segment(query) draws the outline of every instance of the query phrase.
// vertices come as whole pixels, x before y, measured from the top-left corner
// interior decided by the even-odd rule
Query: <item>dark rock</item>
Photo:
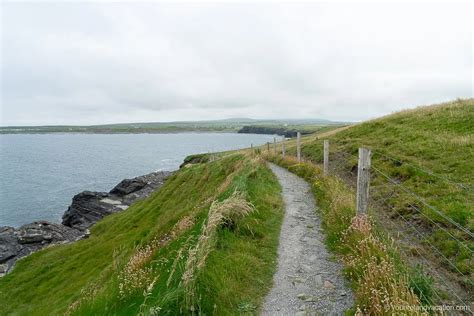
[[[126,195],[120,196],[120,199],[124,205],[130,205],[139,200],[146,198],[164,184],[165,180],[172,174],[172,172],[164,171],[158,171],[160,172],[155,172],[145,175],[131,179],[130,179],[128,183],[141,182],[147,184],[138,190],[132,191]],[[109,193],[113,196],[115,195],[113,190]],[[135,187],[137,185],[131,185]]]
[[[72,203],[66,212],[62,215],[62,224],[71,227],[81,230],[85,230],[104,217],[113,213],[124,210],[119,206],[123,204],[119,200],[115,204],[112,199],[107,199],[110,195],[104,192],[98,192],[84,191],[73,197]]]
[[[122,181],[115,187],[110,191],[110,193],[121,197],[128,194],[132,193],[141,189],[147,185],[147,182],[140,178],[135,178],[133,179],[125,179]]]
[[[58,224],[45,221],[38,221],[22,226],[17,229],[10,227],[0,227],[0,276],[6,274],[13,266],[16,261],[22,257],[26,256],[33,252],[37,251],[49,245],[68,242],[72,242],[82,238],[83,233],[75,229]]]
[[[11,227],[0,227],[0,263],[3,263],[12,258],[18,255],[22,247],[17,243],[17,239],[15,235],[15,229]]]
[[[30,224],[27,224],[20,227],[17,232],[18,240],[19,244],[26,244],[39,243],[43,244],[48,243],[60,243],[66,241],[74,241],[79,239],[84,235],[80,231],[71,228],[60,224],[43,221],[38,221]]]
[[[113,213],[122,211],[132,204],[136,201],[147,197],[162,185],[167,177],[172,173],[169,172],[156,172],[131,179],[126,179],[122,181],[108,193],[104,192],[95,192],[85,191],[74,196],[72,204],[64,214],[62,224],[83,231],[91,226],[104,217]]]
[[[64,214],[62,224],[53,223],[45,221],[39,221],[24,225],[17,229],[10,227],[0,227],[0,277],[9,272],[17,260],[50,245],[73,242],[89,236],[88,228],[107,215],[124,210],[137,200],[145,198],[158,189],[172,173],[168,172],[156,172],[131,179],[126,179],[121,182],[108,193],[85,191],[74,196],[72,203]]]

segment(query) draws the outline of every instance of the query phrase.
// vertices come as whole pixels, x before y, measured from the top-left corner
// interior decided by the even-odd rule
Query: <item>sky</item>
[[[1,6],[1,68],[0,125],[87,125],[107,123],[196,120],[231,118],[317,118],[344,121],[358,121],[372,118],[402,109],[473,96],[473,3],[432,4],[408,2],[396,4],[285,2],[83,2],[14,2],[2,1]]]

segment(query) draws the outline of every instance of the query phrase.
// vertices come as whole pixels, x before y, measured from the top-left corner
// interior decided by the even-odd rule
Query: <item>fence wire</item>
[[[445,182],[464,190],[472,191],[473,188],[471,184],[456,182],[443,175],[437,173],[429,169],[422,167],[416,165],[387,154],[382,152],[378,150],[372,150],[374,153],[384,158],[392,161],[397,163],[401,165],[404,164],[409,166],[416,170],[442,180]]]
[[[370,187],[369,201],[371,205],[393,211],[402,221],[404,225],[403,229],[397,229],[396,233],[405,240],[409,240],[422,246],[419,240],[426,245],[448,266],[460,276],[466,278],[468,277],[438,247],[431,242],[429,237],[398,209],[389,202],[394,198],[401,198],[404,193],[419,202],[424,207],[430,210],[446,222],[440,222],[432,218],[418,206],[410,205],[411,209],[422,216],[430,223],[445,234],[448,238],[456,243],[459,247],[464,249],[472,256],[474,252],[473,247],[465,243],[474,241],[474,233],[448,216],[443,211],[432,205],[424,198],[392,177],[376,166],[372,165],[371,169],[379,179],[383,180],[382,184],[378,186],[374,185]],[[341,148],[347,144],[331,140],[329,148],[329,159],[328,170],[330,174],[335,175],[355,190],[357,178],[357,167],[358,155],[356,151],[350,152]],[[433,260],[422,253],[426,251],[425,247],[413,247],[417,254],[428,267],[431,277],[440,285],[449,291],[453,299],[465,306],[471,306],[457,292],[451,285],[458,281],[448,281]],[[405,164],[418,171],[437,178],[466,192],[470,192],[473,188],[470,184],[457,182],[443,175],[438,174],[431,170],[408,162],[378,150],[371,150],[377,155],[386,160],[390,160],[399,164]],[[305,157],[302,150],[302,160],[322,165],[323,157],[323,142],[321,139],[321,159],[316,160]],[[433,288],[433,295],[438,302],[446,302],[445,296],[437,288]],[[425,301],[429,301],[410,274],[407,274],[410,281]],[[388,236],[392,236],[392,229],[383,221],[377,220],[379,224]],[[449,226],[462,232],[468,239],[457,237],[449,230]],[[464,311],[474,315],[474,311]],[[399,237],[396,241],[403,244]]]
[[[437,214],[457,228],[465,233],[474,239],[474,234],[466,228],[449,217],[435,207],[431,205],[423,198],[403,185],[392,178],[377,168],[373,166],[370,168],[375,171],[380,175],[392,183],[397,186],[406,193],[410,195],[415,198],[425,206],[429,208]]]

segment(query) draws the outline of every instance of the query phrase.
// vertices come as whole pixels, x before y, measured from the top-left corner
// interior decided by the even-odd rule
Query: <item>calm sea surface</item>
[[[130,178],[159,170],[175,170],[188,154],[211,152],[242,148],[265,143],[273,140],[273,136],[267,135],[224,133],[181,133],[179,134],[112,134],[108,135],[92,134],[56,134],[34,135],[0,135],[0,226],[7,225],[17,227],[30,222],[41,219],[57,222],[61,222],[61,216],[71,202],[72,196],[84,190],[99,191],[108,191],[124,178]]]

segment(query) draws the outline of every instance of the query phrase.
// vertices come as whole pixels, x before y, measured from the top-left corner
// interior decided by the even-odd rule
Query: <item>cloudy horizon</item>
[[[2,2],[0,125],[90,125],[118,123],[211,120],[231,118],[276,119],[326,119],[340,121],[361,121],[408,108],[473,96],[473,49],[472,4],[393,4],[253,3],[53,3],[24,3]]]

